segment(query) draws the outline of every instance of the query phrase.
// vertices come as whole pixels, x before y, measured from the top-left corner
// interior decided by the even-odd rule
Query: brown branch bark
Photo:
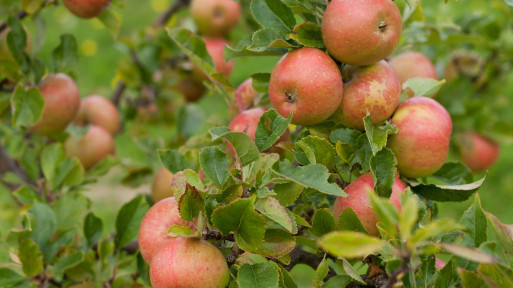
[[[7,152],[1,144],[0,145],[0,174],[3,175],[8,172],[11,172],[15,174],[19,178],[23,181],[27,183],[35,186],[36,184],[35,182],[30,179],[24,170],[19,167],[17,163],[9,156]]]

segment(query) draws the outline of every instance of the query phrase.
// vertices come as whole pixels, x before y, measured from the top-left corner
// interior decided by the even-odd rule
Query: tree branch
[[[19,178],[23,181],[29,184],[36,186],[36,183],[30,179],[24,170],[20,168],[17,164],[7,153],[7,152],[1,144],[0,145],[0,172],[3,176],[4,173],[11,172],[15,174]]]
[[[29,15],[25,10],[21,10],[23,11],[18,12],[15,17],[21,20]],[[0,33],[4,31],[7,27],[7,21],[5,21],[0,24]],[[38,10],[38,11],[40,10],[48,4],[56,0],[45,0],[41,6]]]

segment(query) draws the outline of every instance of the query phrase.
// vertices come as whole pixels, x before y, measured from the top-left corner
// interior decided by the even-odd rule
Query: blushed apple
[[[68,10],[77,16],[81,18],[92,18],[100,15],[110,2],[110,0],[63,0],[64,5],[68,8]]]
[[[292,51],[283,56],[273,69],[270,80],[269,87],[269,97],[272,104],[276,111],[282,116],[287,118],[291,112],[293,113],[291,123],[298,125],[313,125],[324,121],[336,111],[342,99],[343,89],[342,76],[336,63],[325,53],[319,49],[309,48],[301,48]]]
[[[259,93],[253,88],[252,83],[252,78],[248,78],[250,79],[245,80],[237,89],[234,94],[234,95],[237,105],[239,112],[241,112],[249,108],[254,105],[253,104],[255,99],[258,95]]]
[[[474,172],[479,172],[484,171],[492,166],[497,161],[500,151],[500,147],[498,143],[493,140],[486,137],[475,132],[465,131],[455,135],[455,142],[459,149],[460,156],[464,164]]]
[[[241,3],[233,0],[192,0],[190,7],[190,13],[196,24],[200,33],[206,36],[213,37],[220,37],[226,35],[237,23],[241,15]]]
[[[120,115],[115,105],[110,101],[103,97],[96,95],[92,95],[82,99],[80,106],[79,111],[75,120],[75,124],[79,126],[90,124],[104,128],[107,131],[112,135],[116,135],[120,128],[121,122]]]
[[[438,80],[437,73],[435,67],[429,58],[422,54],[418,52],[407,52],[392,58],[389,63],[392,67],[396,73],[402,85],[408,80],[414,78],[429,78],[433,79]]]
[[[71,135],[65,142],[66,153],[68,157],[77,157],[81,163],[85,170],[89,170],[109,155],[113,155],[115,152],[115,144],[112,135],[101,127],[95,126],[94,125],[89,127],[87,132],[83,137],[77,138]]]

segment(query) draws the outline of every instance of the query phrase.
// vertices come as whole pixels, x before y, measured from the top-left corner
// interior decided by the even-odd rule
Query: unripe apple
[[[343,72],[344,86],[343,98],[339,108],[333,115],[334,120],[340,122],[347,127],[364,130],[363,118],[369,113],[373,124],[379,123],[389,119],[397,107],[399,103],[401,91],[401,84],[394,71],[386,61],[383,60],[375,64],[363,67],[351,66],[346,67]]]
[[[332,0],[328,5],[323,17],[321,29],[324,43],[330,54],[336,59],[344,63],[357,66],[362,66],[376,63],[391,54],[395,49],[399,42],[402,28],[401,15],[399,10],[395,3],[391,0]]]
[[[114,136],[119,131],[121,123],[120,115],[115,105],[110,101],[103,97],[97,95],[93,95],[82,99],[80,106],[79,111],[75,120],[75,124],[79,126],[90,124],[104,128],[107,131]]]
[[[221,37],[227,34],[237,23],[241,15],[241,3],[233,0],[192,0],[190,7],[190,13],[196,24],[200,33],[206,36],[213,37]]]
[[[30,128],[35,134],[46,135],[56,134],[62,132],[75,117],[79,109],[80,103],[80,94],[77,86],[73,80],[67,75],[59,73],[60,74],[50,74],[44,77],[39,86],[39,89],[45,101],[41,117],[37,123]]]
[[[152,206],[143,218],[139,230],[138,241],[141,254],[146,263],[150,263],[156,251],[164,244],[172,239],[168,234],[169,227],[173,225],[185,226],[194,229],[194,223],[184,220],[180,217],[178,204],[174,197],[169,197],[158,202]]]
[[[500,151],[500,147],[498,143],[475,132],[465,131],[467,132],[458,133],[455,137],[456,145],[458,146],[461,158],[464,164],[474,172],[484,171],[490,167],[497,161]]]
[[[64,5],[68,8],[68,10],[77,16],[81,18],[92,18],[100,15],[110,2],[110,0],[63,0]]]
[[[85,170],[88,170],[100,162],[106,157],[115,153],[115,143],[111,134],[102,128],[97,126],[91,125],[84,137],[78,138],[71,136],[66,140],[65,144],[66,152],[68,157],[77,157],[82,164]]]
[[[408,80],[414,78],[429,78],[433,79],[438,80],[437,72],[431,60],[424,55],[418,52],[407,52],[392,58],[389,63],[393,68],[402,84]]]
[[[371,174],[368,173],[361,176],[347,186],[344,190],[348,195],[347,197],[338,197],[335,201],[332,208],[334,215],[338,218],[345,209],[349,207],[356,213],[362,224],[369,234],[375,236],[379,235],[378,229],[376,226],[378,219],[372,208],[368,195],[368,191],[372,191],[374,188],[374,182]],[[400,210],[401,206],[400,196],[404,193],[406,187],[402,181],[396,176],[392,189],[392,193],[389,199],[390,202]]]
[[[410,178],[416,178],[429,176],[442,167],[448,155],[450,140],[452,132],[452,121],[448,112],[443,106],[433,99],[426,97],[413,97],[403,102],[398,108],[392,118],[392,124],[396,125],[399,130],[397,134],[390,136],[388,145],[395,154],[398,164],[398,169],[401,175]]]
[[[173,196],[171,190],[171,185],[173,178],[173,174],[165,168],[163,166],[157,173],[154,178],[153,183],[152,181],[151,196],[152,200],[156,203],[166,198]]]
[[[253,88],[252,83],[252,78],[248,78],[250,79],[245,80],[237,89],[234,94],[234,95],[237,105],[239,112],[241,112],[247,109],[252,106],[253,106],[255,98],[257,97],[259,93]]]
[[[150,264],[150,278],[152,287],[157,288],[187,287],[216,288],[223,288],[228,285],[230,278],[230,273],[225,258],[218,248],[206,241],[195,238],[178,237],[166,242],[161,248],[156,251]]]
[[[272,104],[276,111],[282,116],[287,118],[291,112],[293,113],[291,123],[298,125],[313,125],[324,121],[336,111],[341,102],[343,93],[343,85],[341,73],[336,63],[325,53],[319,49],[309,48],[300,48],[292,51],[283,56],[273,69],[269,84],[269,97]]]

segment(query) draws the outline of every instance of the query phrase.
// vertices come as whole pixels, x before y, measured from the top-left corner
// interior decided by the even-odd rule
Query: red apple
[[[450,140],[452,132],[452,121],[449,114],[445,108],[436,101],[427,97],[414,97],[405,101],[399,106],[392,119],[392,124],[396,125],[399,130],[397,134],[390,136],[388,145],[395,154],[398,162],[398,169],[401,175],[410,178],[417,178],[429,176],[442,167],[448,155]]]
[[[156,203],[166,198],[173,196],[171,190],[171,185],[173,178],[173,174],[165,168],[163,166],[156,174],[152,183],[151,196],[154,203]]]
[[[259,93],[253,88],[252,83],[252,78],[250,78],[246,80],[236,89],[234,96],[236,101],[239,112],[241,112],[247,109],[253,105],[255,99],[258,95]]]
[[[156,251],[150,264],[150,278],[152,287],[157,288],[188,287],[215,288],[222,288],[227,286],[230,280],[230,272],[224,256],[215,246],[206,241],[195,238],[175,238],[165,243],[161,248]]]
[[[368,191],[374,189],[374,182],[371,174],[367,173],[359,177],[343,190],[350,196],[346,197],[338,197],[335,201],[332,208],[334,215],[338,218],[345,209],[349,207],[356,213],[362,224],[370,235],[377,236],[379,232],[376,226],[378,219],[371,206],[370,200],[368,196]],[[400,210],[401,206],[400,196],[404,193],[406,187],[402,181],[396,176],[395,182],[392,188],[392,192],[389,201]]]
[[[391,0],[332,0],[328,5],[323,17],[321,29],[324,43],[330,54],[336,59],[344,63],[357,66],[362,66],[376,63],[389,55],[394,51],[398,44],[400,39],[402,27],[401,14],[395,3]]]
[[[467,132],[469,131],[460,133],[455,136],[456,142],[459,149],[461,158],[464,164],[474,172],[484,171],[493,165],[499,157],[500,147],[498,143],[490,139],[475,132]]]
[[[277,63],[272,72],[269,85],[269,97],[272,104],[278,113],[284,117],[288,117],[291,112],[293,113],[291,123],[298,125],[312,125],[317,124],[325,120],[336,111],[342,100],[343,88],[342,76],[336,63],[325,53],[319,49],[309,48],[301,48],[288,53]]]
[[[110,101],[103,97],[97,95],[93,95],[82,99],[79,111],[75,120],[75,124],[81,126],[88,124],[98,126],[103,128],[114,136],[119,131],[121,123],[120,115],[115,105]]]
[[[156,251],[164,244],[172,239],[168,234],[169,227],[173,225],[178,225],[188,227],[194,230],[194,224],[191,222],[183,220],[179,214],[179,209],[178,204],[174,197],[170,197],[162,200],[153,205],[143,218],[139,230],[138,241],[141,254],[146,263],[150,263]]]
[[[424,55],[418,52],[407,52],[392,58],[389,62],[399,78],[401,84],[405,83],[408,80],[414,78],[429,78],[433,79],[438,80],[437,72],[432,62]]]
[[[401,85],[394,71],[386,61],[383,60],[375,64],[363,67],[351,66],[346,67],[343,72],[344,86],[343,98],[338,111],[334,113],[333,119],[348,127],[357,129],[364,130],[363,118],[369,113],[373,124],[375,124],[388,120],[396,109],[399,103],[401,91]]]
[[[231,0],[192,0],[190,7],[190,13],[196,24],[200,33],[206,36],[213,37],[220,37],[226,35],[237,23],[241,15],[241,3]]]
[[[206,38],[202,40],[204,40],[208,54],[210,55],[215,65],[216,71],[228,77],[233,69],[234,64],[233,60],[226,62],[224,56],[223,52],[225,46],[230,44],[227,40],[220,38]],[[194,64],[192,74],[194,81],[201,83],[204,81],[209,80],[205,74],[198,66]]]
[[[234,132],[246,132],[254,142],[255,138],[255,134],[259,121],[261,117],[266,111],[266,110],[260,107],[259,107],[244,111],[237,115],[231,122],[229,126],[230,130]]]
[[[65,146],[68,157],[77,157],[83,165],[84,169],[88,170],[93,167],[106,157],[115,153],[115,144],[112,135],[101,127],[95,126],[94,125],[89,127],[88,131],[82,138],[78,138],[71,136],[65,141]]]
[[[81,18],[92,18],[97,16],[101,14],[106,7],[110,2],[110,0],[63,0],[64,5],[68,8],[68,10],[77,16]]]
[[[45,101],[44,107],[41,117],[37,123],[30,128],[35,134],[47,135],[56,134],[62,132],[75,117],[79,109],[80,103],[80,94],[77,86],[73,80],[67,75],[59,73],[60,74],[50,74],[43,78],[39,86],[39,89]]]
[[[435,267],[438,269],[443,269],[445,267],[446,263],[442,260],[438,258],[436,258],[435,261]]]

